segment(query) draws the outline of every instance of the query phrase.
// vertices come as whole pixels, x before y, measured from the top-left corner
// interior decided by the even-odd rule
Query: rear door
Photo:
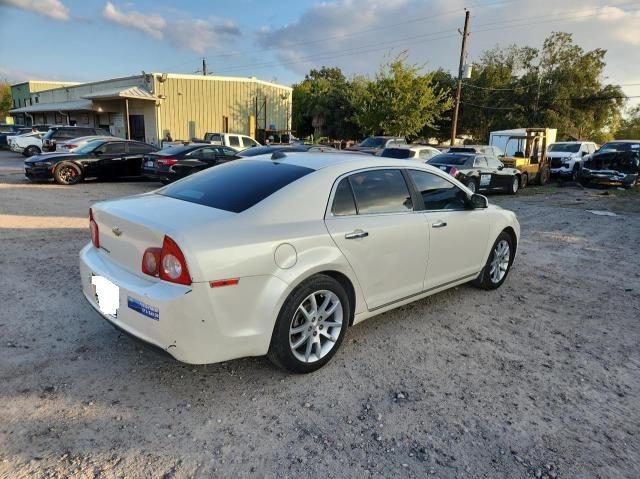
[[[495,189],[509,188],[513,180],[513,174],[510,169],[505,169],[503,163],[495,157],[485,157],[488,165],[488,170],[492,176],[491,177],[491,183],[490,188]]]
[[[428,232],[426,220],[422,215],[414,213],[413,198],[401,169],[375,169],[357,172],[339,179],[331,198],[331,208],[326,217],[326,225],[333,239],[351,265],[363,290],[368,308],[373,310],[421,292],[426,269],[428,249]]]
[[[424,282],[424,290],[434,289],[464,279],[471,279],[481,269],[487,244],[489,229],[486,209],[471,209],[466,193],[450,181],[432,173],[419,170],[407,170],[424,203],[424,211],[418,215],[426,221],[429,232],[429,255]]]
[[[103,144],[96,150],[96,155],[98,159],[97,164],[97,174],[101,176],[117,177],[126,176],[127,169],[125,155],[125,141],[111,141]]]
[[[237,135],[228,135],[229,144],[224,146],[230,146],[237,149],[242,149],[240,137]]]
[[[142,167],[145,155],[146,155],[156,149],[150,145],[140,142],[126,142],[125,173],[126,176],[140,176],[142,173]]]

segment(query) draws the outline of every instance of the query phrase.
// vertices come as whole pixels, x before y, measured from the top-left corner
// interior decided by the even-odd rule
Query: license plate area
[[[120,294],[119,287],[103,276],[92,275],[91,280],[99,310],[104,314],[117,317],[118,310],[120,305]]]

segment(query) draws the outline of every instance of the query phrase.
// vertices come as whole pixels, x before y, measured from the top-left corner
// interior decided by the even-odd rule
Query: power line
[[[383,50],[402,45],[390,45],[398,43],[410,41],[450,32],[458,30],[456,29],[448,29],[436,32],[393,40],[382,46],[378,43],[374,44],[367,44],[356,47],[311,55],[286,62],[274,61],[257,64],[251,64],[229,67],[216,70],[219,72],[229,72],[246,70],[251,69],[257,69],[296,64],[305,61],[328,59],[343,57]],[[499,25],[498,27],[476,30],[470,33],[479,33],[501,29],[520,27],[522,22],[526,22],[527,25],[535,24],[550,23],[565,20],[569,18],[581,19],[599,15],[598,12],[586,15],[575,16],[574,13],[579,12],[583,12],[585,9],[567,11],[561,14],[545,15],[529,17],[523,17],[503,22],[491,22],[477,25],[477,27]],[[451,37],[456,35],[449,35],[441,37],[428,38],[423,41],[433,41]],[[532,20],[548,18],[549,17],[554,17],[549,20],[534,22]],[[594,7],[586,10],[587,11],[595,11],[603,7]],[[627,12],[638,11],[640,7],[632,10],[626,10]],[[628,5],[627,3],[611,5],[613,6]],[[367,50],[362,49],[376,46]]]
[[[615,96],[602,96],[580,97],[555,98],[544,103],[551,104],[556,101],[601,101],[619,99],[623,99],[640,98],[640,95],[626,96],[622,96],[619,95]],[[486,105],[480,105],[470,102],[465,101],[461,101],[462,104],[468,105],[474,107],[483,109],[496,110],[515,110],[520,108],[525,105],[519,105],[511,107],[497,107]]]

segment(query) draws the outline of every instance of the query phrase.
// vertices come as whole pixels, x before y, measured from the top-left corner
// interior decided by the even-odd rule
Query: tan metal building
[[[175,141],[202,138],[206,132],[229,132],[249,135],[255,138],[260,136],[262,130],[290,130],[292,91],[290,87],[250,78],[154,73],[144,73],[139,75],[50,89],[31,94],[31,104],[10,110],[13,115],[27,115],[33,123],[66,124],[81,126],[97,126],[109,129],[115,135],[158,144],[169,132]]]

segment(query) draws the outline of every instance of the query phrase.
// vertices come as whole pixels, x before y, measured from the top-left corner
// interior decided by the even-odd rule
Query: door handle
[[[353,232],[345,234],[345,239],[353,239],[364,238],[368,236],[369,234],[368,232],[361,230],[354,230]]]
[[[438,221],[432,224],[432,227],[435,228],[442,228],[447,226],[447,223],[441,220]]]

